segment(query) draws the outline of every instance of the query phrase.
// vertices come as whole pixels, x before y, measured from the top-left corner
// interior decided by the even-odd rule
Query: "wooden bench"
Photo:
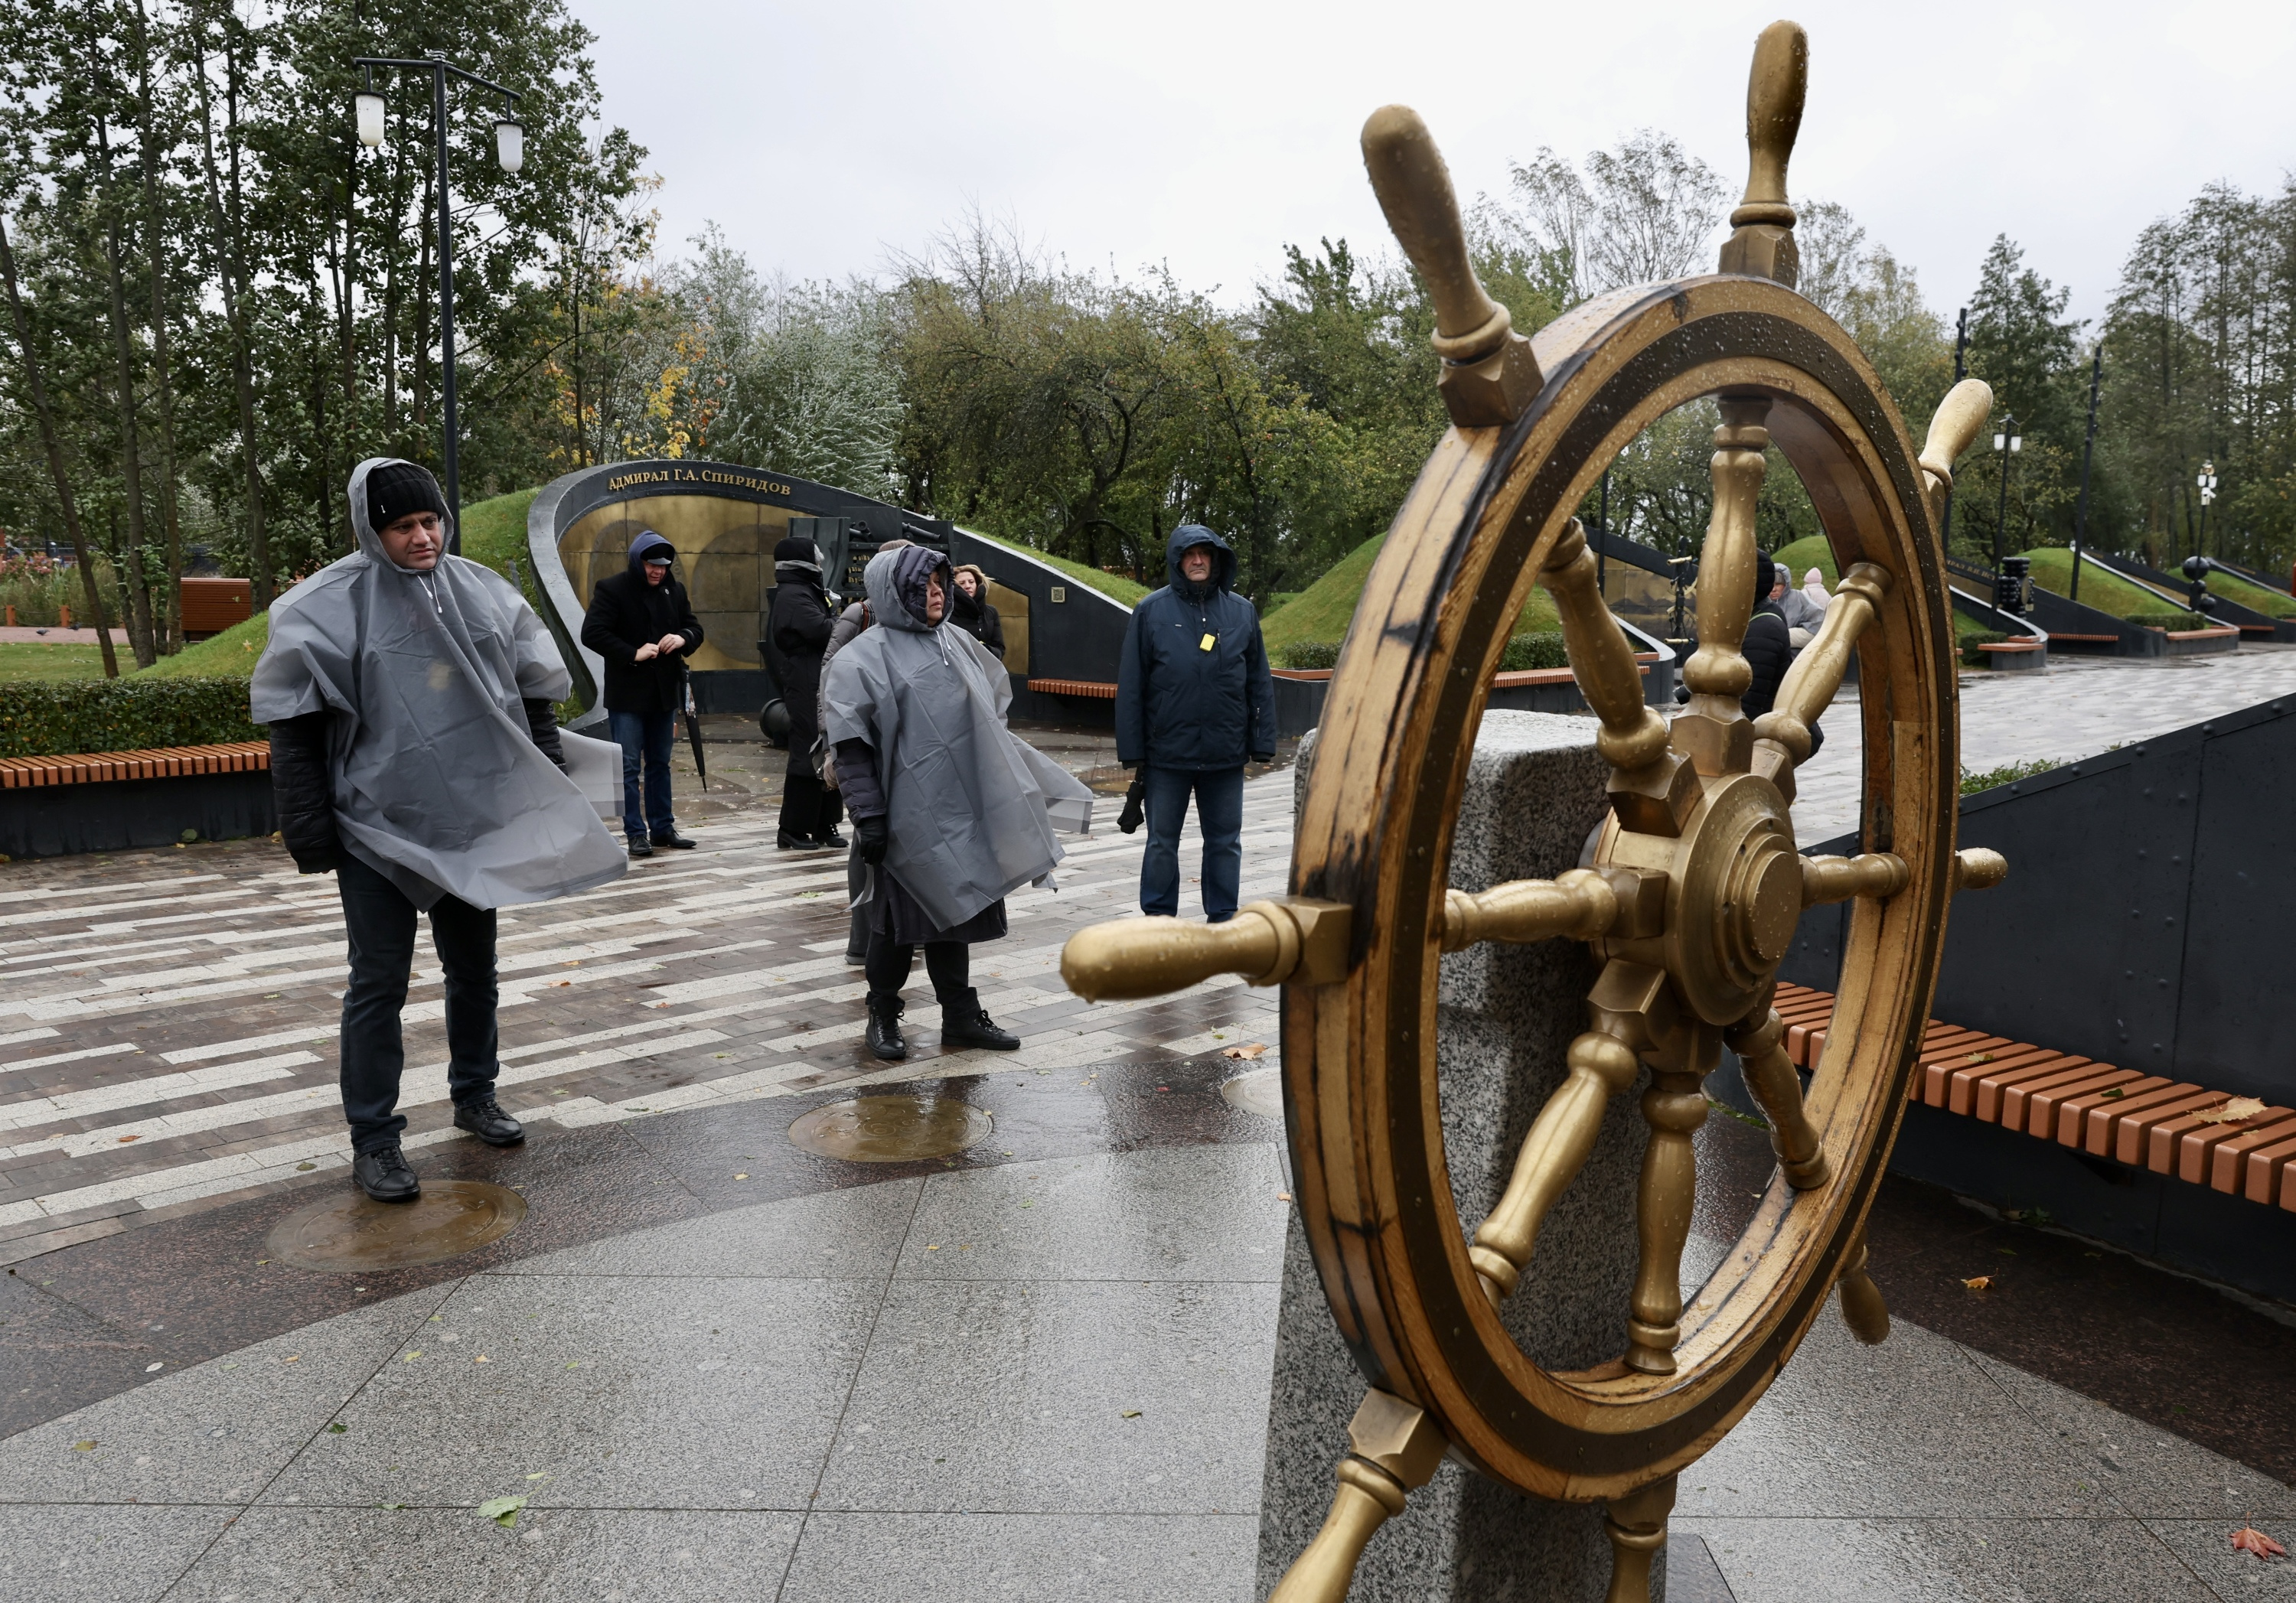
[[[2242,1120],[2218,1121],[2202,1116],[2225,1107],[2232,1093],[2134,1071],[1932,1020],[1925,1033],[1908,1100],[2130,1165],[2296,1213],[2296,1108],[2268,1106]],[[1834,1002],[1833,994],[1781,982],[1774,1003],[1787,1026],[1785,1050],[1796,1066],[1809,1069],[1820,1059]]]
[[[213,745],[0,759],[0,789],[9,789],[268,770],[268,741],[255,740]]]

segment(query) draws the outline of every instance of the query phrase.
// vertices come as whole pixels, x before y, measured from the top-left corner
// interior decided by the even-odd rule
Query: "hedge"
[[[2192,611],[2160,611],[2130,614],[2126,621],[2141,626],[2172,631],[2189,631],[2209,626],[2208,621]]]
[[[1569,661],[1560,633],[1532,633],[1512,636],[1503,651],[1499,670],[1506,672],[1568,667]],[[1341,642],[1315,641],[1293,641],[1276,649],[1283,666],[1294,670],[1328,669],[1335,667]]]
[[[0,757],[34,757],[203,745],[263,739],[266,732],[250,720],[250,682],[242,678],[134,678],[62,683],[15,682],[0,684]]]

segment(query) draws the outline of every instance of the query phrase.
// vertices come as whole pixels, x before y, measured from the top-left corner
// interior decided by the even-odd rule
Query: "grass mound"
[[[2181,596],[2169,597],[2092,561],[2083,561],[2080,576],[2079,603],[2130,620],[2178,610]],[[2070,595],[2072,561],[2070,550],[2060,547],[2038,547],[2018,554],[2030,560],[2032,583],[2058,595]]]
[[[1362,543],[1305,591],[1262,620],[1263,636],[1272,658],[1282,661],[1282,649],[1298,642],[1341,642],[1345,636],[1385,536],[1382,534]],[[1544,589],[1535,588],[1511,631],[1513,635],[1559,634],[1560,623],[1552,601]]]
[[[1814,535],[1791,543],[1773,554],[1774,560],[1790,571],[1789,587],[1799,589],[1808,568],[1815,566],[1820,570],[1830,591],[1840,583],[1840,573],[1829,543],[1824,535]]]
[[[1153,588],[1124,577],[1103,572],[1089,566],[966,528],[964,533],[1055,568],[1081,584],[1128,607],[1136,606]]]
[[[163,657],[148,668],[137,670],[133,676],[147,680],[216,677],[249,678],[267,642],[267,613],[260,613],[206,641],[193,644],[174,657]]]
[[[2207,583],[2211,593],[2236,604],[2272,617],[2296,617],[2296,597],[2219,569],[2209,573]]]

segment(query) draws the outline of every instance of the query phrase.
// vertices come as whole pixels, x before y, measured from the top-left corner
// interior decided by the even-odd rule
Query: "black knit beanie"
[[[418,465],[402,461],[392,461],[371,470],[364,485],[369,526],[378,533],[394,521],[411,513],[430,511],[446,519],[449,512],[439,483],[430,471]]]
[[[1757,606],[1769,601],[1776,581],[1776,571],[1774,560],[1770,555],[1758,552],[1756,564],[1754,601]]]

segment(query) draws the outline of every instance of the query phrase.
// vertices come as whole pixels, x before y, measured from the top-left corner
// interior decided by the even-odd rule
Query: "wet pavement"
[[[504,1100],[534,1132],[524,1149],[487,1149],[447,1126],[435,964],[422,965],[407,1018],[414,1160],[428,1182],[502,1188],[525,1207],[512,1231],[448,1260],[324,1272],[291,1264],[296,1217],[348,1190],[332,1056],[341,936],[330,882],[298,879],[267,842],[8,867],[0,929],[0,1533],[12,1596],[36,1599],[1235,1599],[1249,1598],[1287,1187],[1262,1061],[1222,1053],[1273,1036],[1273,996],[1230,982],[1166,1002],[1086,1009],[1059,986],[1057,950],[1076,926],[1131,911],[1141,843],[1110,830],[1075,840],[1058,889],[1015,896],[1012,936],[975,952],[976,983],[1022,1051],[941,1053],[922,975],[911,986],[912,1060],[882,1066],[860,1051],[861,986],[844,965],[843,860],[773,849],[774,757],[751,763],[760,788],[687,812],[702,849],[641,864],[614,887],[504,919]],[[2296,1598],[2296,1565],[2234,1553],[2228,1533],[2251,1522],[2296,1547],[2296,1327],[2287,1313],[1892,1180],[1868,1231],[1896,1332],[1882,1348],[1858,1347],[1829,1313],[1761,1404],[1685,1479],[1674,1527],[1685,1595],[1698,1539],[1716,1566],[1704,1594],[1744,1599]],[[1702,1131],[1697,1255],[1718,1256],[1771,1166],[1762,1133],[1718,1114]],[[1254,780],[1246,805],[1247,897],[1284,883],[1291,775]],[[1106,755],[1082,736],[1062,759],[1091,773]],[[908,1115],[846,1106],[857,1098],[906,1099]]]

